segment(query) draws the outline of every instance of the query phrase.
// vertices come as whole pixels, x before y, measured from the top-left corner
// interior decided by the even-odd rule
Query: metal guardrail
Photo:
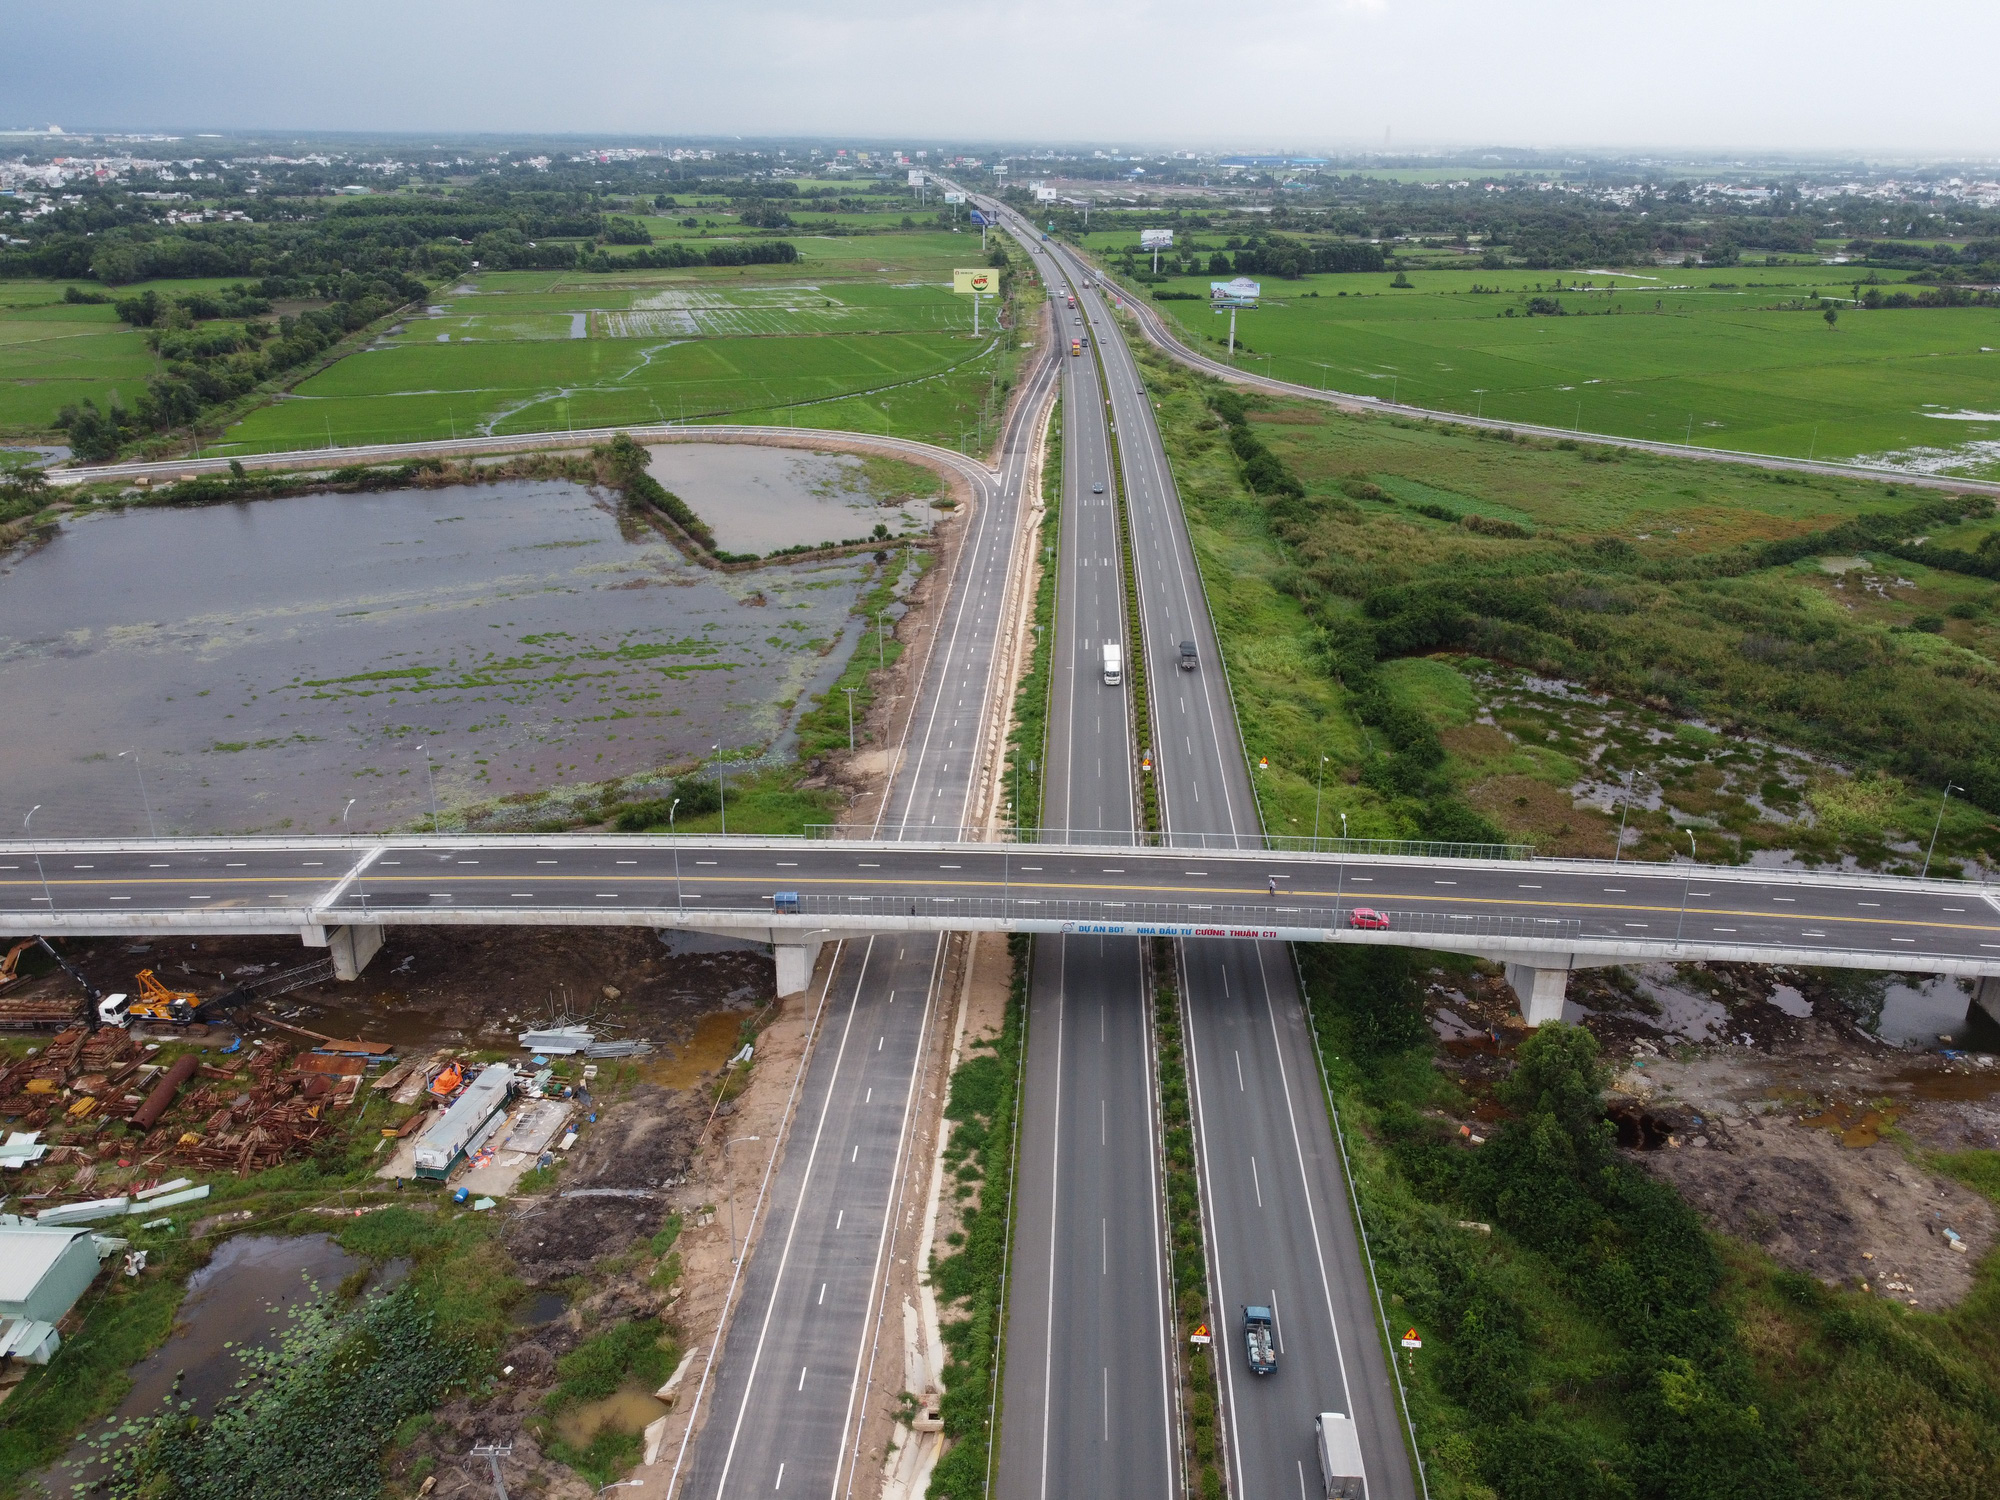
[[[1002,828],[989,835],[985,829],[966,827],[947,829],[935,824],[892,824],[830,823],[804,825],[807,840],[889,842],[920,834],[924,842],[997,842],[1028,845],[1057,845],[1341,855],[1382,855],[1429,859],[1526,861],[1536,857],[1532,845],[1274,835],[1060,828]]]
[[[1377,930],[1351,927],[1356,910],[1370,910],[1387,919],[1388,930],[1451,937],[1532,937],[1565,940],[1581,936],[1580,919],[1392,910],[1347,902],[1336,906],[1282,905],[1282,897],[1268,904],[1077,900],[978,896],[842,896],[811,894],[800,896],[800,914],[827,917],[902,917],[949,921],[953,919],[1138,924],[1229,928],[1263,927]]]

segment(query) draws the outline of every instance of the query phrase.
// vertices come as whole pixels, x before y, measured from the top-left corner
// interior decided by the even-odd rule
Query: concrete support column
[[[813,937],[803,942],[774,942],[774,955],[776,966],[776,992],[779,997],[800,993],[807,988],[822,944],[819,938]]]
[[[1524,962],[1509,962],[1506,966],[1506,979],[1515,992],[1522,1015],[1529,1026],[1536,1027],[1561,1019],[1569,970],[1565,968],[1540,968]]]
[[[377,924],[333,927],[312,926],[302,929],[301,936],[305,946],[327,948],[334,965],[335,979],[343,981],[354,981],[383,946],[383,927]]]
[[[1973,1001],[1993,1022],[2000,1023],[2000,976],[1982,976],[1977,980],[1973,995]]]

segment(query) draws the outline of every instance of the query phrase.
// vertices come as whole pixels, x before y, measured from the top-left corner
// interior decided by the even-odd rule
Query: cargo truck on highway
[[[1115,642],[1107,642],[1102,647],[1101,657],[1103,682],[1107,685],[1116,686],[1122,684],[1122,646]]]
[[[1365,1500],[1366,1488],[1361,1452],[1354,1424],[1347,1416],[1337,1413],[1320,1413],[1315,1420],[1315,1442],[1326,1500]]]

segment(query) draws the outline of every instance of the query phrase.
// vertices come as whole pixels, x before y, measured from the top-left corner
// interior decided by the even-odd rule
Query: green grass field
[[[1264,301],[1237,319],[1240,367],[1302,384],[1451,411],[1602,433],[1790,456],[1885,462],[1911,471],[2000,476],[2000,308],[1863,310],[1847,303],[1859,273],[1828,265],[1605,273],[1458,270],[1410,273],[1413,289],[1391,289],[1392,273],[1321,275],[1288,282],[1263,277]],[[1153,305],[1212,353],[1227,335],[1228,321],[1199,302],[1155,301]],[[1565,316],[1526,316],[1525,302],[1536,295],[1555,299]],[[1176,279],[1157,289],[1207,294],[1209,275]],[[1839,298],[1839,322],[1829,328],[1813,298]]]
[[[155,363],[140,334],[120,324],[110,306],[64,304],[64,281],[0,281],[0,434],[22,435],[46,432],[61,407],[89,398],[104,403],[115,389],[129,401],[137,397]]]
[[[480,273],[436,293],[429,309],[234,425],[213,451],[237,453],[690,420],[738,421],[885,432],[956,446],[980,430],[982,404],[1014,351],[987,323],[974,338],[971,306],[948,289],[951,268],[979,262],[976,238],[937,231],[855,238],[799,238],[801,262],[785,266]]]

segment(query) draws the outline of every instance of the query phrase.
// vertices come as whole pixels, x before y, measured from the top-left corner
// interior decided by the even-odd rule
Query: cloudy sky
[[[1932,0],[1917,13],[1862,0],[1688,0],[1646,6],[1597,0],[970,0],[727,0],[603,0],[567,5],[508,0],[116,0],[0,1],[0,128],[501,131],[825,136],[1321,149],[1479,144],[1913,152],[2000,156],[1994,61],[2000,54],[2000,2]]]

